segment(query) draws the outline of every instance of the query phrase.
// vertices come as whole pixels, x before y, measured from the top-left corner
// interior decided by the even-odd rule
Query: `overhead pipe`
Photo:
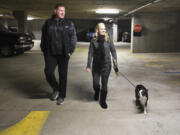
[[[127,16],[140,10],[151,5],[155,3],[157,3],[161,1],[164,1],[162,0],[149,0],[151,1],[147,2],[141,6],[134,9],[123,15],[126,16]]]

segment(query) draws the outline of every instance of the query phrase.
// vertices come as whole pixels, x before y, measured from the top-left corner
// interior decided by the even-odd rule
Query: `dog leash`
[[[118,71],[119,72],[115,72],[115,73],[117,77],[121,74],[122,77],[126,80],[135,88],[137,87],[126,77],[123,73]]]
[[[125,76],[122,72],[118,72],[123,76],[123,78],[129,82],[135,89],[137,87]]]
[[[113,59],[114,70],[117,77],[118,76],[121,74],[125,80],[127,80],[135,89],[136,87],[122,72],[119,72],[118,64],[117,63],[115,59]]]

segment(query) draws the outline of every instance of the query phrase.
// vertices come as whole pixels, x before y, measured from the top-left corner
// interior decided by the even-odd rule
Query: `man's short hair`
[[[55,9],[58,9],[60,7],[64,7],[65,8],[64,4],[60,3],[57,3],[55,7]]]

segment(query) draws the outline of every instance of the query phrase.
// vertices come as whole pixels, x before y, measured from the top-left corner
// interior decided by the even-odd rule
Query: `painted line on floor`
[[[78,51],[83,51],[88,52],[88,49],[86,48],[81,48],[77,47],[75,50],[75,52]]]
[[[163,72],[166,74],[180,74],[180,72]]]
[[[180,86],[180,82],[178,81],[170,81],[170,83],[176,86]]]
[[[14,125],[4,130],[0,131],[0,135],[39,135],[41,130],[47,119],[49,114],[50,114],[50,111],[33,111],[30,113],[23,119]]]
[[[150,64],[145,64],[146,67],[155,68],[159,69],[163,68],[163,66],[159,64],[155,64],[151,63],[152,64],[148,63]]]

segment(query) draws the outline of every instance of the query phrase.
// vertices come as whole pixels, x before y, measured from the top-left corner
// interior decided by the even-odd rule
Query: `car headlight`
[[[18,41],[20,42],[18,43],[24,43],[26,39],[26,37],[19,37]]]
[[[19,37],[19,40],[25,40],[27,38],[25,37]]]

